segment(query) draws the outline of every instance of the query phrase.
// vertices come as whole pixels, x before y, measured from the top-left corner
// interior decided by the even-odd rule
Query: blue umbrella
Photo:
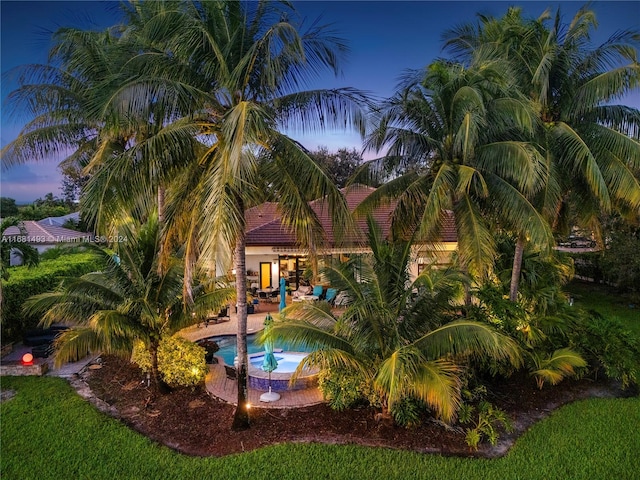
[[[268,336],[272,326],[273,320],[270,314],[267,314],[264,323],[264,330],[263,335],[267,338],[264,344],[265,352],[264,359],[262,365],[262,370],[268,372],[269,376],[269,392],[260,396],[261,401],[269,402],[279,400],[280,395],[271,391],[271,372],[277,369],[278,363],[273,353],[274,349],[273,341]]]
[[[280,298],[279,311],[282,311],[285,307],[286,309],[286,282],[284,277],[280,277]]]

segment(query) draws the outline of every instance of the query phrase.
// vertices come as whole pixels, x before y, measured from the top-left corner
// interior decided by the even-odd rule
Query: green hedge
[[[12,341],[20,339],[25,331],[36,327],[40,319],[25,316],[22,311],[22,306],[27,298],[34,295],[50,291],[56,288],[62,278],[67,277],[77,277],[100,269],[99,262],[95,255],[88,253],[78,253],[70,255],[64,255],[52,260],[41,261],[37,267],[29,268],[23,266],[9,269],[10,276],[7,281],[2,280],[2,309],[1,332],[3,342]]]

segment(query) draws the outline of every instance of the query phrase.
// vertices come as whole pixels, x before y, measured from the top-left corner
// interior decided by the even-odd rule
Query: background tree
[[[351,149],[345,148],[341,148],[336,152],[330,152],[326,147],[322,146],[309,154],[316,163],[320,165],[335,185],[341,188],[345,187],[349,178],[354,174],[363,161],[362,155],[353,148]]]
[[[640,207],[640,183],[637,173],[640,162],[640,117],[638,109],[613,103],[640,86],[640,65],[637,60],[637,47],[640,37],[635,30],[623,30],[615,33],[601,45],[593,46],[589,37],[597,25],[595,14],[585,6],[580,9],[569,24],[563,24],[559,9],[553,19],[547,10],[537,20],[523,20],[520,8],[512,8],[500,19],[482,16],[476,25],[465,25],[445,33],[446,47],[467,64],[494,59],[510,61],[518,87],[532,101],[539,117],[533,140],[546,160],[543,186],[532,200],[555,230],[568,231],[567,219],[575,218],[579,226],[600,232],[599,213],[620,209],[635,211]],[[510,299],[516,302],[522,255],[526,241],[536,242],[531,234],[519,234],[514,260]]]
[[[424,167],[399,176],[382,186],[358,207],[358,212],[367,212],[380,203],[396,197],[397,202],[393,215],[394,227],[400,236],[408,230],[418,227],[419,238],[435,242],[448,211],[452,211],[458,237],[458,258],[462,268],[474,275],[483,276],[496,256],[495,242],[487,220],[489,214],[501,224],[522,232],[526,231],[540,243],[548,242],[551,233],[546,223],[526,197],[539,189],[543,165],[539,154],[523,139],[533,127],[533,112],[511,82],[507,66],[500,62],[490,62],[470,68],[444,61],[436,61],[423,71],[409,72],[395,95],[385,103],[366,144],[376,151],[388,146],[388,153],[385,158],[369,163],[359,177],[386,171],[389,161],[401,162],[406,158],[418,159]]]
[[[6,218],[16,216],[18,215],[18,207],[16,203],[15,199],[7,197],[0,197],[0,218]]]
[[[606,281],[614,285],[618,288],[632,293],[636,301],[640,301],[640,254],[640,216],[635,222],[627,220],[619,216],[611,216],[605,221],[604,234],[606,239],[602,257],[599,263]]]

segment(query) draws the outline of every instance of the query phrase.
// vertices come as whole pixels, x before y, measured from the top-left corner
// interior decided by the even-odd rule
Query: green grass
[[[606,287],[584,283],[585,282],[574,281],[568,285],[565,289],[568,293],[574,296],[575,301],[574,306],[589,310],[594,310],[607,318],[617,318],[631,331],[638,337],[640,337],[640,305],[636,303],[635,308],[628,308],[633,301],[623,296],[618,295]]]
[[[52,479],[197,479],[204,478],[227,479],[253,478],[296,479],[366,479],[377,478],[400,479],[458,478],[471,479],[633,479],[640,469],[639,451],[640,439],[640,398],[586,400],[564,407],[530,429],[505,458],[490,460],[452,458],[385,449],[348,446],[294,444],[273,446],[249,453],[219,458],[195,458],[183,456],[156,444],[96,410],[78,396],[65,381],[57,378],[4,377],[1,388],[17,390],[17,395],[0,406],[1,432],[0,459],[0,476],[3,480]]]

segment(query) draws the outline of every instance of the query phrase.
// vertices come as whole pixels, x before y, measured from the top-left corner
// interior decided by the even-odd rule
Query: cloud
[[[2,196],[13,198],[18,202],[23,203],[29,203],[33,201],[37,198],[43,197],[46,193],[52,192],[58,195],[62,177],[57,168],[57,164],[45,163],[28,163],[12,167],[1,173],[0,192]]]

